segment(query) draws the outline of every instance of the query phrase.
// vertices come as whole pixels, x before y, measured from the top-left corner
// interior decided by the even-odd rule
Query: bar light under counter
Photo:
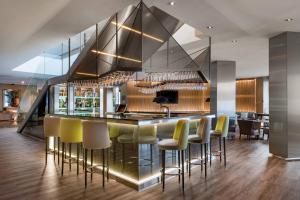
[[[159,183],[161,174],[160,171],[160,158],[159,151],[156,144],[154,144],[151,154],[149,146],[143,144],[139,144],[139,138],[144,134],[141,130],[145,127],[154,126],[157,131],[156,133],[157,141],[161,139],[171,138],[177,121],[181,119],[186,119],[190,121],[190,134],[195,133],[199,119],[204,117],[209,119],[209,126],[211,126],[211,119],[215,117],[214,115],[206,113],[190,114],[179,114],[170,118],[162,117],[159,115],[156,116],[147,114],[147,115],[133,113],[129,115],[109,115],[105,117],[88,117],[72,115],[64,115],[60,114],[51,116],[57,116],[67,118],[78,118],[84,120],[96,120],[105,121],[108,123],[112,144],[109,157],[110,175],[116,180],[137,190],[143,190],[154,184]],[[124,146],[118,141],[118,137],[122,135],[127,135],[133,139]],[[176,165],[176,156],[169,151],[167,162],[171,167]],[[96,164],[101,161],[100,153],[94,153],[94,163]],[[76,150],[75,146],[72,150],[71,156],[75,158],[76,156]],[[49,148],[53,150],[53,142],[49,141]],[[100,166],[98,170],[102,170]],[[151,161],[151,155],[153,160]]]

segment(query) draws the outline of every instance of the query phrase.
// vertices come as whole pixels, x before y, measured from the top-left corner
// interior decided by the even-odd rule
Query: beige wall
[[[0,111],[3,111],[3,90],[6,89],[19,90],[20,92],[20,100],[21,102],[22,95],[24,91],[25,91],[27,86],[25,85],[16,85],[4,84],[0,84]]]

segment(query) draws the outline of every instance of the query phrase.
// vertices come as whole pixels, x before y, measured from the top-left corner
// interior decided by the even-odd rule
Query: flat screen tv
[[[177,104],[178,102],[178,91],[174,90],[165,90],[163,91],[158,91],[156,94],[156,98],[154,99],[163,99],[163,102],[157,102],[156,100],[156,103],[171,104]]]

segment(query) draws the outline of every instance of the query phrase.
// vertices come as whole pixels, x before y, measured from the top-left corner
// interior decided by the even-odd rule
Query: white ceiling
[[[147,0],[144,2],[150,6],[155,5],[188,24],[197,28],[203,32],[212,36],[212,58],[215,60],[235,60],[237,63],[237,77],[243,77],[264,76],[268,75],[268,37],[284,31],[300,31],[300,1],[296,0],[211,0],[175,0],[175,6],[169,6],[169,0]],[[29,0],[24,1],[16,0],[0,0],[0,74],[7,75],[24,75],[20,73],[10,71],[15,67],[38,55],[44,50],[49,48],[91,26],[130,4],[138,2],[134,0]],[[284,19],[290,17],[296,19],[291,22],[285,22]],[[213,26],[213,29],[207,29],[206,26]],[[237,43],[232,43],[231,40],[237,40]]]

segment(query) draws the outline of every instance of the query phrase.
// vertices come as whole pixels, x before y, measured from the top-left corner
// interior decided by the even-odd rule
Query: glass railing
[[[14,71],[19,71],[21,72],[30,73],[32,78],[28,83],[28,85],[22,96],[19,106],[18,111],[18,121],[20,125],[26,125],[28,127],[39,125],[39,123],[42,119],[45,113],[50,113],[55,111],[47,106],[52,103],[48,97],[49,86],[47,81],[52,78],[58,77],[67,74],[73,64],[93,34],[95,34],[96,27],[95,25],[64,41],[44,51],[39,55],[35,57],[21,65],[14,68]],[[57,111],[63,113],[63,108]],[[60,103],[63,104],[63,98]],[[66,104],[66,108],[68,107]],[[61,106],[64,107],[65,105]]]
[[[39,55],[21,65],[13,69],[16,71],[30,73],[32,78],[31,78],[26,89],[22,95],[21,101],[18,110],[18,121],[21,126],[31,127],[41,124],[40,123],[46,113],[54,113],[63,114],[68,113],[70,109],[68,97],[62,97],[59,94],[63,89],[68,90],[69,86],[65,83],[52,86],[48,85],[48,80],[57,77],[65,75],[67,76],[70,69],[80,54],[89,43],[95,42],[96,38],[96,24],[90,27],[66,40],[44,51]],[[108,19],[105,19],[98,23],[98,34],[100,34]],[[47,96],[50,89],[52,94],[57,90],[58,95]],[[56,97],[61,99],[53,99]]]

